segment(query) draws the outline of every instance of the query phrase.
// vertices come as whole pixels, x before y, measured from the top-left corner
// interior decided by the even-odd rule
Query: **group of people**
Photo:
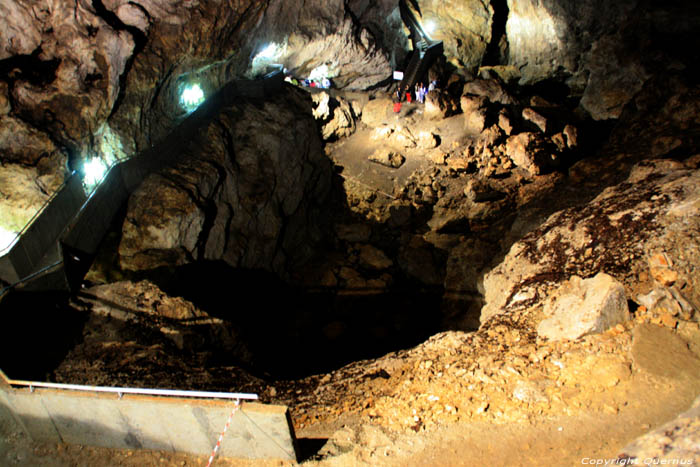
[[[329,78],[325,77],[319,80],[305,79],[300,81],[290,75],[285,76],[285,81],[286,81],[296,86],[324,89],[331,89],[332,84]]]
[[[437,88],[437,81],[433,80],[427,88],[424,83],[416,83],[413,93],[410,90],[405,92],[405,99],[410,104],[413,100],[413,95],[415,95],[415,101],[424,105],[427,94]],[[394,112],[400,112],[404,95],[400,89],[398,89],[394,97]]]
[[[428,88],[423,84],[425,83],[416,83],[414,92],[415,94],[415,100],[421,104],[425,103],[425,99],[428,93]]]

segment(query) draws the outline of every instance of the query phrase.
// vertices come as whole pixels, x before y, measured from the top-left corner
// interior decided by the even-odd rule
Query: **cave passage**
[[[508,4],[506,0],[492,0],[490,2],[494,12],[492,22],[491,40],[488,45],[482,61],[482,66],[494,66],[503,64],[507,58],[506,47],[507,49],[507,34],[506,27],[509,14]]]
[[[198,262],[179,268],[171,279],[159,284],[168,295],[183,297],[211,315],[232,323],[252,355],[248,369],[257,376],[274,379],[294,379],[330,371],[352,362],[381,356],[389,352],[417,345],[438,331],[442,288],[429,289],[398,279],[392,287],[383,292],[358,290],[340,294],[333,290],[307,290],[286,284],[273,274],[266,271],[235,269],[222,262]],[[212,361],[217,365],[240,364],[240,356],[218,352]]]
[[[224,350],[220,342],[211,341],[211,336],[202,334],[201,340],[207,343],[197,351],[208,354],[204,368],[237,366],[267,381],[300,379],[310,375],[329,372],[356,361],[378,357],[390,352],[415,346],[440,330],[439,310],[442,298],[442,288],[428,289],[398,278],[393,286],[384,291],[362,290],[340,293],[335,290],[307,290],[287,284],[271,273],[258,270],[235,269],[222,262],[199,262],[176,268],[154,280],[171,297],[182,297],[210,315],[221,319],[231,326],[246,354],[240,354],[235,350]],[[65,293],[12,291],[3,300],[4,323],[0,332],[0,368],[12,379],[52,381],[54,372],[73,348],[89,335],[96,335],[86,327],[91,315],[75,304],[82,300]],[[138,334],[148,340],[152,332],[130,321],[128,335],[122,336],[125,341]]]

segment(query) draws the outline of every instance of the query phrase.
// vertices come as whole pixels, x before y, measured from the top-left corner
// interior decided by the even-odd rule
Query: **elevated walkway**
[[[88,197],[85,193],[80,175],[74,172],[51,197],[18,236],[13,245],[0,253],[0,280],[8,285],[0,289],[0,299],[11,288],[20,286],[28,290],[76,290],[87,271],[101,241],[108,229],[115,215],[130,195],[151,172],[176,163],[182,155],[182,150],[195,135],[197,130],[211,122],[223,108],[234,103],[238,97],[261,98],[279,92],[284,82],[282,71],[276,71],[258,80],[239,80],[230,82],[209,98],[176,127],[166,139],[136,156],[112,166],[99,185]]]
[[[444,51],[443,42],[434,40],[429,37],[416,17],[413,10],[409,6],[405,0],[400,0],[399,4],[400,12],[404,24],[408,27],[414,51],[403,78],[399,86],[399,90],[402,94],[413,89],[415,85],[427,72],[429,68],[436,58],[443,54]],[[412,2],[415,10],[420,14],[417,5]]]

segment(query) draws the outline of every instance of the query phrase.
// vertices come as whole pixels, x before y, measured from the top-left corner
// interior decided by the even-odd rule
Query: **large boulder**
[[[496,103],[504,105],[513,105],[517,101],[513,98],[499,81],[495,79],[476,79],[465,83],[463,90],[463,95],[468,96],[475,96],[482,97],[492,103]]]
[[[245,101],[223,112],[188,149],[185,158],[174,167],[149,176],[130,199],[119,250],[121,267],[132,270],[146,270],[168,265],[184,264],[198,259],[221,260],[234,267],[269,270],[284,276],[308,259],[321,235],[320,227],[323,223],[317,212],[329,190],[330,166],[322,152],[314,121],[309,111],[310,103],[306,93],[289,88],[283,98],[273,102]]]
[[[561,286],[545,306],[544,311],[545,318],[537,328],[538,335],[553,340],[569,339],[574,340],[585,335],[603,332],[613,326],[629,320],[629,314],[627,302],[623,285],[607,274],[601,272],[589,279],[582,279],[577,276],[573,276]]]
[[[453,115],[459,109],[460,103],[455,101],[448,93],[440,90],[435,90],[428,93],[426,97],[424,109],[424,116],[429,119],[440,120]]]
[[[487,115],[487,106],[486,108],[487,99],[483,97],[465,95],[460,98],[460,106],[464,115],[465,129],[468,132],[472,134],[478,134],[485,129]]]
[[[387,98],[379,98],[371,100],[363,107],[361,121],[367,126],[372,128],[381,126],[390,121],[390,113],[393,106],[392,100]]]
[[[342,98],[331,98],[327,92],[322,92],[311,96],[316,107],[313,112],[314,117],[322,124],[322,138],[325,140],[333,140],[349,136],[355,131],[356,127],[355,118],[352,107],[349,102]]]
[[[515,164],[529,172],[532,175],[538,175],[544,172],[554,164],[554,153],[539,133],[525,132],[508,137],[506,144],[506,153]]]

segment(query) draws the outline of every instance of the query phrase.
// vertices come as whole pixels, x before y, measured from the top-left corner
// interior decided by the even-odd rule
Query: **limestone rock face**
[[[392,67],[389,59],[370,31],[355,21],[346,9],[344,2],[340,0],[332,0],[310,4],[278,1],[266,11],[261,28],[254,32],[258,35],[265,35],[266,31],[274,31],[271,42],[283,44],[277,63],[282,63],[297,77],[326,76],[332,79],[334,86],[351,90],[363,90],[391,77]],[[288,28],[286,39],[280,32]]]
[[[409,40],[404,31],[404,26],[400,14],[398,3],[394,0],[378,0],[370,2],[365,0],[348,0],[346,4],[356,19],[377,38],[389,55],[391,65],[395,68],[402,62],[406,55],[406,51],[410,49]]]
[[[493,9],[489,3],[474,0],[460,1],[418,0],[418,4],[421,11],[423,24],[434,24],[435,31],[431,34],[432,39],[443,40],[446,58],[457,66],[474,69],[480,65],[488,45],[491,40]]]
[[[322,203],[329,189],[330,164],[322,153],[314,122],[308,110],[311,106],[310,99],[302,92],[289,88],[282,98],[274,102],[245,101],[233,108],[225,110],[188,149],[188,155],[175,167],[150,176],[130,199],[119,251],[122,267],[133,270],[146,270],[165,265],[182,264],[198,259],[222,260],[234,267],[261,269],[275,272],[285,277],[289,271],[309,258],[320,235],[321,220],[316,217],[316,210]]]
[[[646,81],[651,77],[651,73],[647,71],[641,61],[631,53],[629,47],[624,41],[620,33],[605,36],[594,43],[587,61],[586,66],[590,73],[587,85],[581,100],[581,106],[589,112],[595,119],[600,120],[618,118],[624,107],[640,90]]]
[[[40,159],[53,156],[57,148],[46,134],[33,128],[20,120],[9,116],[0,117],[0,151],[3,161],[18,163],[28,166],[36,166]]]
[[[135,45],[132,36],[124,30],[116,30],[103,19],[90,3],[82,1],[71,4],[61,1],[41,6],[25,0],[14,0],[0,5],[0,43],[0,59],[14,59],[19,55],[30,56],[23,61],[17,60],[17,79],[11,81],[10,92],[13,98],[13,113],[46,132],[56,141],[72,149],[84,149],[86,140],[108,117],[120,91],[120,79]],[[32,68],[41,70],[38,74]]]
[[[633,441],[620,451],[616,457],[622,459],[652,459],[659,464],[668,463],[666,464],[679,463],[674,459],[682,459],[696,464],[700,459],[694,441],[697,437],[698,425],[700,425],[700,397],[697,397],[689,409],[680,414],[676,418],[641,436]]]
[[[602,332],[617,324],[623,323],[629,319],[629,314],[625,292],[623,285],[610,276],[604,273],[599,273],[590,279],[582,279],[577,276],[573,276],[556,291],[555,299],[548,302],[544,310],[545,318],[537,328],[538,335],[554,340],[570,339],[574,340],[585,335]]]
[[[651,160],[634,166],[628,179],[621,184],[609,187],[587,204],[566,209],[552,214],[546,221],[513,244],[503,260],[482,278],[485,303],[481,313],[482,323],[495,315],[523,309],[542,302],[558,284],[572,276],[589,277],[601,272],[607,273],[624,284],[626,296],[631,298],[651,291],[655,284],[640,288],[635,271],[647,271],[649,267],[647,259],[652,253],[661,250],[667,253],[680,280],[686,281],[687,285],[683,294],[689,303],[700,303],[696,270],[699,256],[688,257],[687,251],[695,251],[700,247],[692,232],[700,225],[699,192],[700,171],[693,165],[689,167],[677,162],[668,160]]]
[[[63,175],[50,173],[41,175],[36,167],[26,167],[16,164],[5,164],[0,167],[0,251],[4,248],[9,241],[10,232],[13,239],[15,233],[19,232],[45,202],[54,191],[59,188],[63,180]]]
[[[689,37],[700,23],[697,5],[687,2],[675,4],[651,4],[634,0],[625,0],[613,3],[596,0],[587,0],[573,3],[556,0],[508,0],[509,12],[506,25],[508,48],[508,65],[518,68],[521,74],[521,83],[532,83],[551,77],[558,77],[566,82],[575,95],[584,95],[580,105],[596,120],[619,118],[623,108],[642,87],[649,78],[661,70],[677,67],[684,68],[680,61],[689,59],[680,57],[676,52],[681,37]],[[695,42],[689,49],[698,49]]]
[[[636,5],[638,0],[628,0],[612,3],[593,0],[573,3],[554,0],[508,0],[509,13],[506,25],[506,30],[508,42],[509,64],[520,68],[523,82],[533,82],[552,75],[561,69],[571,73],[578,71],[579,61],[590,44],[604,33],[614,31]]]

